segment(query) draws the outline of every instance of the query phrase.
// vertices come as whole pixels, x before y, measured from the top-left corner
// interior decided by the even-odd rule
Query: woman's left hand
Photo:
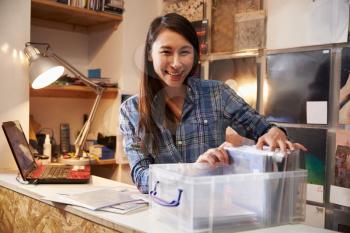
[[[301,144],[297,143],[293,143],[289,141],[286,135],[282,130],[277,127],[272,127],[269,131],[260,137],[259,138],[257,142],[256,147],[259,149],[263,149],[264,144],[269,146],[271,151],[273,151],[277,148],[279,148],[280,149],[282,153],[286,154],[287,153],[287,149],[292,150],[301,149],[299,150],[307,151],[307,149]]]

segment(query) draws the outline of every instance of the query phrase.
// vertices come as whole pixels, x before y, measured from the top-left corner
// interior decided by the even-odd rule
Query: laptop
[[[23,180],[32,183],[60,184],[65,183],[75,184],[82,183],[88,183],[90,179],[90,166],[86,166],[82,169],[69,165],[56,165],[52,164],[44,165],[39,165],[35,162],[34,157],[30,149],[27,141],[21,126],[18,121],[10,121],[6,122],[3,122],[2,127],[5,134],[13,155],[20,173]]]

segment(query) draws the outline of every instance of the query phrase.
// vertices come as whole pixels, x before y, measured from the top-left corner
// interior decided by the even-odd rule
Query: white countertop
[[[110,228],[124,232],[133,232],[134,229],[141,232],[164,233],[179,233],[174,229],[172,229],[167,225],[152,218],[149,208],[145,210],[124,215],[111,213],[107,212],[93,211],[80,207],[68,205],[57,205],[66,211]],[[13,172],[0,172],[0,186],[2,186],[17,192],[54,206],[53,202],[41,200],[40,197],[66,189],[89,189],[99,187],[103,188],[108,187],[118,187],[127,188],[134,191],[136,187],[125,184],[102,178],[94,176],[89,184],[41,184],[37,185],[29,184],[20,184],[16,179],[17,174]],[[334,231],[311,227],[301,224],[294,225],[288,225],[249,231],[246,231],[246,233],[315,233],[329,233]]]

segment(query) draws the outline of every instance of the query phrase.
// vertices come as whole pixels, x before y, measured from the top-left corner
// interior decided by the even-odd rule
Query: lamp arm
[[[53,52],[51,52],[49,56],[51,56],[55,59],[65,67],[71,72],[75,75],[86,85],[93,89],[97,95],[103,92],[105,88],[95,83],[90,80],[83,74],[78,70],[75,68],[62,58]]]
[[[81,80],[84,84],[92,89],[93,89],[97,96],[96,97],[94,103],[87,120],[81,130],[75,141],[74,146],[75,144],[75,155],[81,158],[84,147],[85,142],[95,115],[98,106],[103,94],[105,87],[101,87],[101,86],[91,81],[83,74],[81,72],[71,65],[65,60],[56,54],[52,52],[51,52],[49,56],[51,56],[55,59]]]
[[[88,134],[93,120],[98,106],[105,88],[98,85],[91,81],[83,74],[82,73],[56,54],[52,52],[50,55],[80,79],[84,84],[93,89],[96,94],[97,95],[92,108],[88,117],[88,118],[76,139],[74,144],[75,146],[75,155],[79,157],[83,156],[82,155],[84,144],[86,140]]]
[[[84,125],[76,139],[74,145],[75,143],[75,155],[79,157],[82,156],[82,153],[84,145],[85,142],[89,131],[98,106],[100,101],[102,97],[103,92],[99,93],[98,93],[95,100],[92,108],[89,115],[87,120]]]
[[[96,93],[96,97],[94,103],[87,120],[84,125],[79,134],[75,142],[76,156],[81,156],[86,139],[96,112],[98,106],[104,92],[105,88],[93,82],[68,62],[56,54],[50,49],[50,45],[47,43],[42,43],[28,42],[24,45],[26,46],[25,51],[29,54],[25,54],[30,58],[32,56],[37,56],[40,54],[46,57],[51,57],[55,60],[62,65],[81,80],[84,84],[92,89]],[[31,45],[36,45],[45,46],[45,51],[41,52],[36,48]]]

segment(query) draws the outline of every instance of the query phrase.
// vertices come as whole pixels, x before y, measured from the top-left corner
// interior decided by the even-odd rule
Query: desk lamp
[[[80,158],[82,155],[84,144],[92,122],[99,103],[101,99],[103,92],[105,88],[91,81],[83,74],[66,61],[53,52],[49,44],[47,43],[42,43],[26,42],[24,52],[27,57],[29,61],[30,67],[30,79],[31,85],[33,89],[38,89],[43,88],[51,84],[61,77],[64,72],[65,68],[73,74],[87,86],[91,88],[96,94],[96,98],[88,118],[80,132],[74,144],[75,146],[75,155]],[[41,51],[35,47],[36,46],[44,47],[43,51]]]

